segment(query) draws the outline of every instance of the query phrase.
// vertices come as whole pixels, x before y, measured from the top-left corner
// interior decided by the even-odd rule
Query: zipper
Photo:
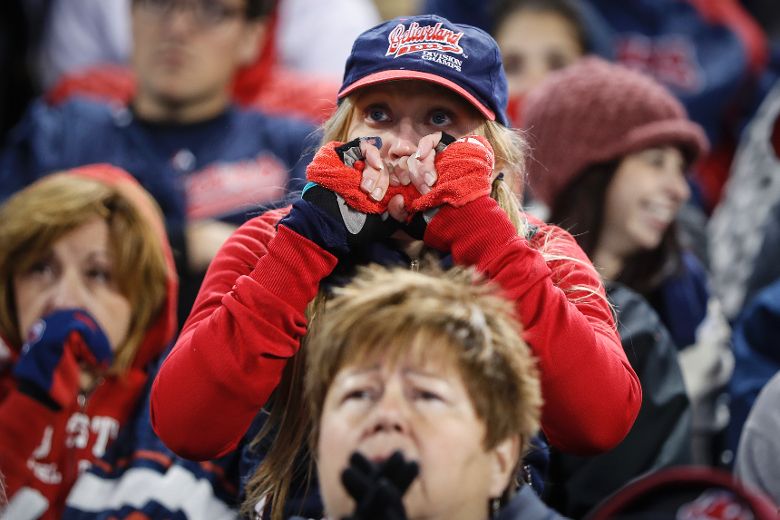
[[[86,408],[87,402],[90,396],[94,393],[96,389],[104,383],[105,379],[103,376],[97,376],[93,382],[88,388],[84,389],[80,389],[77,398],[77,403],[79,406],[81,412],[86,414]]]

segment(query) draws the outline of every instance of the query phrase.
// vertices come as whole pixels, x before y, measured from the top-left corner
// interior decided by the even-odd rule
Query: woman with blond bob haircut
[[[522,178],[524,143],[507,125],[505,79],[497,44],[484,31],[427,14],[387,21],[359,35],[347,63],[337,111],[325,125],[323,144],[307,168],[307,185],[292,207],[267,212],[245,223],[224,245],[212,263],[197,300],[177,342],[154,381],[151,404],[153,425],[160,438],[179,455],[199,461],[223,455],[261,434],[248,448],[247,459],[262,460],[258,471],[248,466],[246,495],[264,498],[274,519],[296,514],[313,517],[323,514],[313,484],[307,488],[300,480],[311,423],[303,401],[303,355],[308,327],[323,318],[319,308],[331,288],[344,285],[362,264],[417,266],[428,255],[445,264],[472,267],[500,286],[513,303],[526,340],[538,359],[545,405],[540,423],[550,443],[566,451],[583,454],[604,451],[618,444],[630,429],[641,401],[641,389],[621,346],[599,276],[569,234],[523,213],[507,182]],[[602,390],[597,397],[590,391],[595,380]]]
[[[443,273],[440,268],[418,272],[374,266],[362,270],[347,286],[335,290],[335,297],[324,306],[323,318],[311,329],[306,346],[305,396],[312,418],[311,448],[317,462],[321,490],[328,518],[342,518],[355,508],[339,480],[353,451],[380,463],[396,450],[419,465],[418,483],[410,487],[403,502],[409,518],[478,518],[487,516],[489,502],[512,497],[517,489],[515,479],[521,459],[539,425],[541,395],[534,357],[521,338],[511,303],[499,296],[495,286],[480,282],[472,270],[454,269]]]
[[[157,360],[174,336],[177,280],[159,208],[135,180],[122,170],[106,165],[93,165],[47,176],[12,196],[0,208],[0,335],[0,447],[0,470],[6,476],[10,501],[21,488],[32,488],[45,496],[44,518],[59,518],[65,496],[83,467],[103,454],[144,395],[149,366]]]

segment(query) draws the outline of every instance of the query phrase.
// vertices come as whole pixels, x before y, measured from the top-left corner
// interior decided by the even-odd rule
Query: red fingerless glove
[[[344,199],[348,206],[360,212],[370,214],[381,214],[387,210],[387,205],[393,194],[389,189],[382,201],[376,201],[360,189],[363,168],[365,163],[361,161],[355,162],[353,166],[347,166],[338,155],[335,149],[344,143],[333,141],[322,146],[315,155],[306,170],[307,181],[315,183],[339,195]]]
[[[517,231],[506,213],[495,200],[489,197],[484,197],[468,203],[461,207],[444,206],[435,215],[425,229],[424,238],[426,245],[443,252],[451,252],[456,263],[467,265],[477,265],[482,259],[491,258],[500,252],[508,242],[517,238]]]
[[[488,141],[482,136],[471,135],[456,140],[437,155],[434,162],[438,175],[438,179],[431,191],[424,195],[418,194],[410,203],[407,199],[407,210],[411,214],[428,210],[445,204],[456,207],[462,206],[483,196],[489,196],[491,189],[491,177],[495,164],[493,150]]]
[[[413,185],[401,186],[390,186],[381,201],[376,201],[360,189],[364,162],[356,161],[353,166],[347,166],[336,151],[343,143],[334,141],[322,146],[307,168],[307,180],[316,183],[341,196],[350,207],[367,214],[380,214],[386,211],[389,200],[396,194],[402,194],[410,216],[446,204],[459,207],[480,197],[490,195],[490,177],[494,168],[494,158],[492,147],[484,137],[471,135],[459,139],[453,142],[437,155],[434,162],[438,175],[438,181],[426,195],[421,195]]]

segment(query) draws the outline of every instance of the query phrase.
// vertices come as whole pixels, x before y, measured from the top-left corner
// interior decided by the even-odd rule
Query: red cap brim
[[[488,119],[494,121],[495,119],[495,113],[470,93],[455,83],[439,76],[430,73],[408,70],[387,70],[368,75],[349,85],[338,93],[338,99],[342,98],[359,88],[367,86],[395,80],[412,79],[426,81],[443,86],[453,91],[463,97],[476,108]]]

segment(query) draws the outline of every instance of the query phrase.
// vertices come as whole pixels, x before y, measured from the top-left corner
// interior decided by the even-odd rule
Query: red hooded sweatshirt
[[[229,238],[211,264],[192,311],[174,347],[154,380],[151,398],[151,419],[156,432],[169,448],[185,458],[204,460],[225,454],[236,448],[252,422],[280,381],[288,359],[296,353],[307,326],[306,307],[319,291],[319,284],[335,267],[338,259],[308,239],[276,223],[288,210],[272,210],[245,223]],[[491,198],[485,197],[459,209],[459,219],[433,219],[425,236],[448,236],[452,241],[452,259],[458,265],[473,266],[503,288],[506,297],[516,302],[517,315],[524,327],[524,337],[538,358],[544,399],[542,427],[551,444],[564,451],[577,454],[601,453],[619,444],[633,424],[641,403],[641,386],[623,351],[606,297],[577,298],[577,287],[601,288],[600,278],[572,236],[564,230],[527,217],[539,230],[530,241],[520,235]],[[563,260],[545,261],[540,251],[546,240],[556,243],[555,251]],[[445,206],[438,215],[451,212]]]
[[[72,169],[69,174],[96,180],[115,187],[146,217],[159,238],[167,263],[167,295],[158,316],[153,319],[129,369],[120,376],[107,376],[82,403],[74,401],[71,406],[59,411],[54,411],[16,388],[16,383],[11,373],[22,346],[4,340],[0,329],[0,471],[5,477],[8,498],[12,499],[17,492],[27,493],[32,499],[26,503],[38,503],[45,512],[40,518],[59,518],[66,496],[80,472],[104,453],[143,396],[148,377],[147,369],[164,351],[173,339],[176,331],[176,300],[178,281],[161,214],[140,186],[129,174],[113,166],[102,164]]]

